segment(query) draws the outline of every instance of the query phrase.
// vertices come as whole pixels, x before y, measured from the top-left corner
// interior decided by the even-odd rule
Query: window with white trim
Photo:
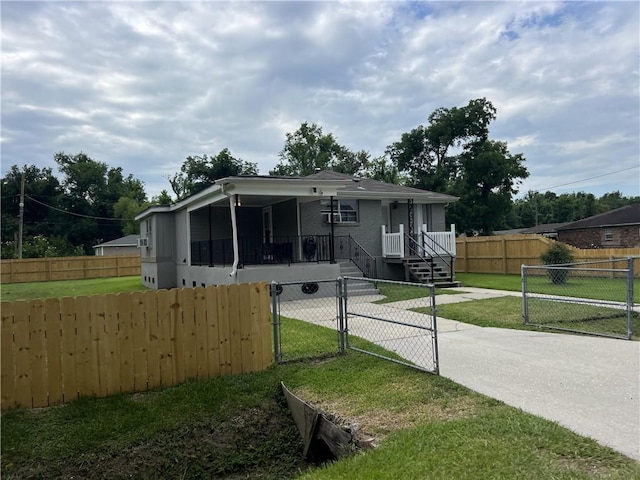
[[[612,241],[613,239],[613,233],[612,229],[605,229],[604,234],[604,240],[607,241]]]
[[[343,199],[337,200],[333,199],[333,207],[334,217],[338,216],[340,223],[356,223],[359,221],[358,200],[352,199]],[[321,200],[321,211],[323,215],[330,214],[331,212],[331,205],[330,200]]]

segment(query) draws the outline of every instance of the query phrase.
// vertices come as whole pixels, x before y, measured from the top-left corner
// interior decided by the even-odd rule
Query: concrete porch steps
[[[348,280],[348,295],[351,296],[374,295],[378,295],[379,293],[372,282],[365,280],[361,281],[353,280]],[[349,260],[339,260],[338,263],[340,267],[340,275],[343,277],[353,277],[364,278],[364,276],[360,270]]]
[[[440,265],[437,259],[431,258],[423,260],[419,258],[414,257],[403,259],[403,262],[408,280],[412,280],[421,283],[432,283],[439,287],[458,287],[462,284],[454,280],[450,280],[446,265]]]

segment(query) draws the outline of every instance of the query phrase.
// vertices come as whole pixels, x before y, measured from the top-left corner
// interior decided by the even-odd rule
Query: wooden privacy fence
[[[17,283],[45,281],[127,276],[141,275],[141,264],[140,255],[100,256],[60,257],[50,257],[34,259],[0,260],[1,283]]]
[[[538,265],[542,264],[540,257],[555,241],[536,234],[457,238],[456,242],[457,254],[455,265],[455,273],[485,273],[520,274],[520,265]],[[598,249],[580,249],[569,246],[574,256],[574,262],[585,262],[626,258],[632,256],[640,256],[640,248]],[[634,271],[636,276],[640,275],[640,259],[636,259],[634,265]],[[621,268],[619,263],[615,263],[615,268]],[[613,265],[609,267],[605,264],[602,268],[613,268]]]
[[[190,288],[32,301],[1,302],[1,406],[3,410],[14,406],[40,407],[68,402],[82,396],[105,396],[121,392],[138,392],[161,386],[174,385],[190,379],[203,379],[262,370],[272,364],[272,338],[270,316],[269,285],[265,283]]]

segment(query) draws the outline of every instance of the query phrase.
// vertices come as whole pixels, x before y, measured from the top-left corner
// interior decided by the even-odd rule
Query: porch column
[[[334,197],[330,195],[330,220],[331,218],[330,227],[330,243],[329,247],[330,251],[330,263],[335,263],[334,247],[335,229],[335,222],[333,221],[334,215]]]
[[[415,232],[414,227],[414,206],[413,199],[409,199],[407,200],[408,220],[408,232],[412,237]]]
[[[239,254],[238,241],[237,228],[236,215],[237,195],[229,195],[230,207],[232,230],[232,241],[233,245],[234,259],[233,263],[232,270],[229,275],[234,278],[237,284],[237,270],[239,262]]]

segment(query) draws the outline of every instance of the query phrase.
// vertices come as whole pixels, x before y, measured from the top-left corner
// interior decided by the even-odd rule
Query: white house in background
[[[453,196],[366,179],[329,171],[322,171],[306,177],[259,176],[239,176],[220,179],[204,190],[169,206],[153,206],[135,217],[140,223],[140,247],[143,284],[151,288],[166,288],[265,281],[301,281],[336,278],[340,275],[340,261],[352,262],[368,277],[425,280],[424,271],[453,282],[453,262],[455,258],[455,233],[453,227],[445,230],[445,207],[458,199]]]
[[[94,252],[96,256],[125,255],[134,255],[139,253],[138,240],[141,235],[132,234],[93,246]]]

